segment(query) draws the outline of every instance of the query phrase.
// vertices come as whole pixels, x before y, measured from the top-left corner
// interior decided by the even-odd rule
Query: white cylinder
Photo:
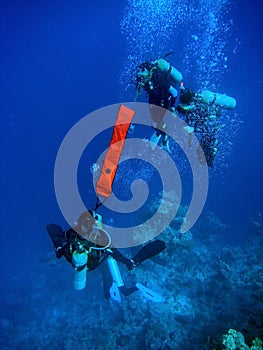
[[[160,58],[156,61],[159,69],[167,72],[168,71],[170,67],[170,63],[165,60],[166,59]]]
[[[120,272],[117,262],[113,257],[108,257],[107,260],[108,266],[114,283],[115,281],[118,287],[120,287],[124,286],[124,283],[122,278]]]
[[[178,92],[177,91],[172,85],[171,85],[169,89],[169,91],[173,97],[177,97]]]
[[[224,94],[214,93],[208,90],[204,90],[201,92],[201,96],[203,100],[203,101],[209,104],[214,103],[214,104],[226,109],[231,109],[235,108],[236,104],[236,102],[235,98],[228,96]]]
[[[173,66],[170,73],[173,79],[177,82],[181,82],[183,78],[182,74],[175,68]]]
[[[161,58],[157,60],[157,64],[159,68],[160,69],[167,72],[170,71],[170,74],[175,81],[177,82],[181,82],[183,78],[182,74],[175,68],[174,67],[170,65],[170,63],[165,60],[166,59]]]
[[[75,290],[80,290],[84,289],[86,285],[86,281],[87,267],[88,257],[87,253],[84,252],[80,253],[75,250],[73,253],[72,258],[72,262],[75,267],[73,271],[73,285]],[[76,268],[84,266],[84,265],[86,266],[79,271]]]

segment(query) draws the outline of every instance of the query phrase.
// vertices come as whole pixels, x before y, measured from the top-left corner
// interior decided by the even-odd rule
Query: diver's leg
[[[137,289],[136,285],[133,286],[128,288],[125,286],[119,288],[119,289],[122,295],[123,294],[124,296],[128,296],[134,292],[138,290],[138,287]]]

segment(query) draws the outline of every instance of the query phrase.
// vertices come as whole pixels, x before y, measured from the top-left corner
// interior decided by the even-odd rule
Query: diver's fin
[[[149,258],[150,258],[156,255],[165,249],[165,247],[166,247],[164,242],[160,240],[156,240],[152,242],[151,242],[142,248],[140,250],[132,259],[132,260],[134,263],[134,265],[137,265]]]
[[[154,150],[158,144],[159,141],[161,137],[161,134],[157,134],[157,132],[154,132],[150,139],[151,144],[151,148]]]
[[[141,292],[144,297],[154,302],[163,302],[165,301],[164,297],[163,297],[157,293],[144,286],[139,283],[136,283],[136,286],[140,292]]]
[[[120,302],[121,300],[120,292],[118,286],[116,282],[114,281],[112,284],[112,285],[110,289],[110,295],[113,300]]]

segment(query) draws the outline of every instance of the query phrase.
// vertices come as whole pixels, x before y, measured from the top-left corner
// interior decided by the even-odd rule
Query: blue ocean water
[[[262,252],[263,208],[262,114],[261,109],[262,85],[262,10],[260,1],[249,2],[200,0],[122,1],[93,3],[56,0],[52,2],[3,2],[1,14],[1,137],[2,157],[1,180],[2,197],[1,210],[1,341],[1,349],[223,349],[221,338],[231,327],[244,334],[249,345],[256,336],[263,338],[262,321],[263,307]],[[134,86],[131,82],[135,67],[141,61],[161,56],[170,51],[174,52],[168,59],[182,72],[186,83],[195,89],[210,88],[237,98],[236,109],[223,115],[226,125],[220,133],[221,147],[213,169],[209,170],[209,191],[202,215],[192,230],[190,239],[182,242],[176,235],[176,228],[159,236],[169,246],[162,255],[146,262],[131,272],[120,266],[124,278],[128,285],[138,281],[166,297],[164,303],[155,304],[135,293],[118,303],[103,298],[101,271],[89,271],[86,290],[76,293],[71,286],[71,268],[65,260],[56,260],[45,227],[47,223],[57,223],[66,229],[68,225],[57,203],[54,187],[54,167],[57,153],[63,139],[72,126],[87,114],[105,106],[134,100]],[[130,187],[133,177],[144,179],[153,191],[150,195],[150,202],[159,196],[159,182],[153,169],[139,162],[126,163],[119,167],[114,185],[122,201],[131,197]],[[78,174],[80,190],[86,205],[93,206],[96,198],[92,183],[91,166],[108,145],[111,134],[109,130],[92,141],[81,160]],[[121,227],[147,217],[152,211],[145,207],[135,217],[100,209],[107,222]],[[181,172],[184,191],[182,205],[188,205],[191,197],[190,175],[178,155],[178,167]],[[135,128],[135,135],[142,138],[151,136],[149,129]],[[146,102],[145,96],[140,96],[140,102]]]

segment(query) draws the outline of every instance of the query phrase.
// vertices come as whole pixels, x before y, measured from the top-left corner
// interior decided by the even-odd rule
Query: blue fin
[[[164,302],[165,300],[162,296],[155,292],[144,286],[139,283],[136,283],[136,286],[138,289],[142,294],[142,295],[148,299],[149,299],[154,302]]]
[[[110,295],[113,300],[120,302],[121,300],[121,298],[118,286],[116,282],[113,282],[111,287],[110,290]]]

